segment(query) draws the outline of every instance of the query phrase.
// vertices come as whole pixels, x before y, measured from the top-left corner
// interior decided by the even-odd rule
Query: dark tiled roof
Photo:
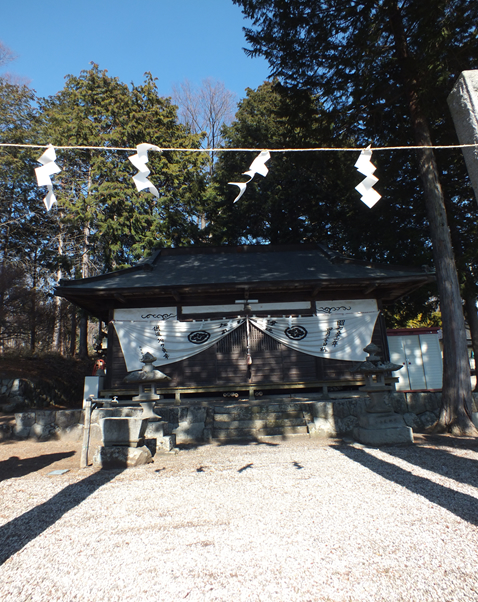
[[[324,281],[343,281],[401,279],[407,280],[414,277],[429,279],[429,272],[419,268],[373,264],[356,261],[337,254],[324,247],[316,245],[270,246],[230,247],[198,247],[171,249],[165,249],[158,251],[148,260],[139,263],[131,268],[87,279],[61,281],[58,293],[68,290],[83,290],[96,291],[118,289],[183,288],[246,283],[266,283]]]
[[[286,294],[295,296],[299,299],[320,299],[377,298],[388,304],[435,278],[433,274],[424,269],[364,263],[344,257],[322,246],[305,244],[290,246],[201,247],[163,249],[131,268],[91,278],[61,281],[56,293],[103,320],[108,321],[109,311],[118,307],[181,305],[215,302],[234,302],[237,295],[244,299],[244,290],[262,299],[263,295],[283,299]]]

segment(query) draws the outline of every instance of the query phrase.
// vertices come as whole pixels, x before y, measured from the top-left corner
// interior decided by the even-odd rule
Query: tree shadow
[[[267,441],[254,437],[245,437],[240,439],[227,439],[223,440],[219,439],[213,439],[205,441],[201,441],[184,443],[177,443],[176,448],[181,451],[186,451],[198,449],[202,447],[209,446],[221,447],[230,446],[235,447],[258,446],[260,445],[265,446],[276,447],[280,445],[280,442],[275,442]],[[286,440],[287,437],[282,437],[281,440]]]
[[[12,456],[8,459],[0,462],[0,482],[7,479],[23,477],[32,472],[40,470],[56,462],[73,456],[76,452],[73,451],[69,452],[46,454],[34,457],[22,459],[17,456]]]
[[[422,446],[425,445],[429,445],[437,448],[442,447],[450,447],[460,449],[466,449],[478,452],[478,438],[472,437],[460,437],[448,433],[440,434],[419,433],[416,437],[418,445]]]
[[[435,449],[423,447],[420,448],[420,454],[413,453],[413,449],[407,448],[382,448],[382,451],[394,457],[399,458],[412,464],[419,467],[452,479],[461,483],[473,486],[478,486],[478,460],[456,456],[444,449]]]
[[[61,518],[65,514],[82,502],[102,486],[115,478],[123,469],[117,470],[101,470],[76,483],[70,484],[44,503],[35,507],[0,527],[0,540],[2,544],[0,548],[0,565],[23,548]]]
[[[331,446],[350,459],[360,464],[384,478],[397,484],[445,509],[471,524],[478,525],[478,499],[464,493],[453,490],[422,477],[411,473],[393,464],[377,458],[362,449],[343,445]]]
[[[218,447],[229,446],[260,446],[258,445],[266,446],[275,447],[280,445],[280,443],[275,443],[270,441],[266,441],[262,439],[254,437],[245,437],[240,439],[222,440],[224,441],[218,440],[214,441]],[[283,437],[281,439],[285,441],[286,437]]]

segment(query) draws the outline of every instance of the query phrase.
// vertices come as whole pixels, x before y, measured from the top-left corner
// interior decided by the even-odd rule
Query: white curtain
[[[128,372],[142,369],[141,359],[144,353],[151,352],[158,360],[153,364],[162,366],[179,361],[203,351],[213,345],[244,322],[244,317],[229,320],[182,322],[176,320],[134,321],[115,321],[114,325],[118,336],[125,360]]]
[[[340,315],[317,315],[310,317],[270,318],[251,318],[250,322],[262,331],[287,346],[298,351],[314,356],[344,360],[361,361],[367,356],[363,348],[370,343],[378,315],[378,311],[367,313]]]
[[[313,356],[354,361],[362,361],[366,356],[362,349],[370,343],[378,313],[375,300],[358,300],[321,303],[317,308],[317,315],[305,317],[288,317],[248,318],[252,324],[281,343],[293,349]],[[145,308],[139,309],[116,310],[114,324],[120,343],[128,371],[140,370],[143,365],[141,361],[143,353],[150,352],[157,358],[155,365],[162,366],[186,359],[209,348],[245,322],[245,318],[183,322],[178,321],[175,308]]]

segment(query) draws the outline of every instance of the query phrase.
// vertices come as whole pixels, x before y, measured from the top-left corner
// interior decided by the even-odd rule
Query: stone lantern
[[[359,390],[366,392],[370,398],[364,409],[359,415],[359,424],[353,431],[354,438],[361,443],[371,445],[379,445],[403,443],[413,443],[413,430],[407,426],[402,416],[393,411],[387,399],[388,395],[391,391],[391,387],[385,384],[385,375],[402,368],[402,366],[388,362],[383,362],[379,354],[380,348],[372,343],[363,349],[368,355],[366,359],[355,367],[352,372],[365,375],[366,385]]]
[[[152,453],[145,444],[145,436],[147,428],[150,436],[155,439],[168,439],[164,435],[164,422],[160,421],[160,416],[153,411],[155,403],[162,398],[156,391],[158,381],[171,380],[168,376],[153,367],[153,363],[157,358],[149,353],[145,353],[141,360],[144,365],[142,370],[131,372],[125,377],[124,382],[131,383],[137,383],[139,387],[139,394],[131,399],[140,403],[143,412],[139,415],[130,415],[131,408],[120,410],[122,415],[107,415],[118,412],[117,408],[108,408],[102,412],[107,414],[99,420],[102,434],[103,446],[98,449],[93,460],[94,465],[103,467],[128,466],[135,466],[152,461]]]
[[[124,382],[131,383],[139,383],[139,394],[131,399],[140,403],[143,412],[139,415],[108,415],[109,412],[117,412],[112,409],[103,410],[105,417],[100,419],[103,442],[105,447],[123,446],[130,447],[138,447],[144,445],[144,436],[148,423],[159,421],[160,417],[153,410],[155,403],[162,397],[156,393],[156,383],[160,381],[169,380],[169,377],[154,368],[153,363],[156,359],[151,353],[145,353],[141,360],[144,365],[142,370],[131,372],[125,377]]]
[[[161,399],[161,395],[157,394],[156,389],[158,382],[171,379],[152,365],[158,359],[147,351],[142,357],[141,361],[144,365],[142,369],[137,371],[131,372],[124,378],[124,383],[137,383],[139,387],[139,394],[133,397],[131,401],[139,402],[143,410],[142,418],[156,418],[158,417],[153,410],[155,403]]]

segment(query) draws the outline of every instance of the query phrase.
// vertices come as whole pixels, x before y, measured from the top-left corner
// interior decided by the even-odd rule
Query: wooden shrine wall
[[[250,330],[252,365],[247,367],[246,325],[244,324],[208,349],[182,361],[167,365],[160,369],[172,379],[161,387],[194,386],[258,383],[303,382],[318,380],[353,378],[349,370],[358,362],[320,358],[295,351],[275,340],[251,325]],[[125,362],[115,330],[111,328],[108,339],[107,387],[115,389],[138,388],[124,385],[123,380],[127,373]],[[388,353],[383,319],[379,318],[376,325],[372,341]]]

